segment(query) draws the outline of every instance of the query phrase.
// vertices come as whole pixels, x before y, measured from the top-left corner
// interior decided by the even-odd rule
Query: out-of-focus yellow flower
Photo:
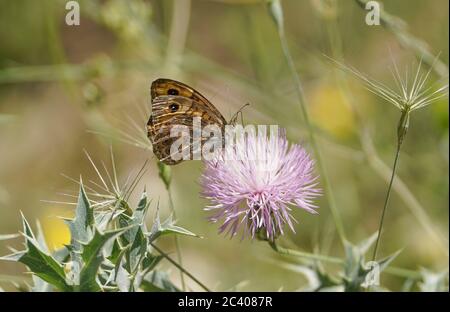
[[[51,208],[44,210],[44,215],[40,218],[41,222],[42,228],[47,245],[51,252],[63,247],[65,245],[70,243],[70,238],[71,238],[69,229],[66,223],[59,217],[70,217],[70,214],[68,214],[67,210]]]
[[[448,101],[445,99],[440,99],[433,105],[432,106],[432,113],[435,120],[438,124],[440,128],[444,130],[448,129],[449,119],[449,112]]]
[[[321,84],[313,90],[310,98],[311,108],[311,113],[314,123],[318,125],[319,127],[340,138],[346,138],[350,136],[355,125],[354,116],[349,103],[347,103],[338,87],[326,84]]]

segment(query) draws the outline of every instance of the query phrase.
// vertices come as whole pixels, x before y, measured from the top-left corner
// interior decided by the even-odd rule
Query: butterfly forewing
[[[200,117],[202,128],[208,125],[215,124],[223,130],[226,123],[225,119],[217,109],[202,95],[192,88],[180,82],[168,79],[157,79],[152,83],[151,88],[152,112],[147,125],[147,130],[148,136],[152,143],[154,153],[159,160],[168,165],[175,165],[183,160],[173,160],[170,150],[172,145],[179,137],[171,137],[171,130],[174,126],[179,125],[187,126],[191,138],[190,153],[192,160],[193,117]],[[206,141],[206,138],[201,141]]]

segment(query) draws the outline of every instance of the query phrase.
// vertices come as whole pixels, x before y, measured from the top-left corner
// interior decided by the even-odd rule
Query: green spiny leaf
[[[171,234],[177,234],[181,235],[192,236],[201,238],[202,237],[181,227],[175,225],[175,223],[172,218],[172,215],[166,220],[162,223],[160,221],[159,217],[159,213],[157,213],[151,232],[148,235],[150,243],[151,242],[152,242],[159,237],[164,235]]]
[[[136,271],[137,267],[141,261],[145,256],[145,255],[147,248],[147,239],[143,233],[141,228],[138,226],[137,232],[129,250],[129,252],[127,252],[127,260],[129,272],[132,273]]]
[[[382,272],[385,268],[389,266],[389,265],[402,251],[403,250],[399,250],[394,253],[388,256],[381,260],[377,261],[379,266],[380,272]]]
[[[148,200],[146,190],[144,189],[137,207],[136,211],[144,211],[148,206]]]
[[[422,280],[419,284],[420,291],[425,292],[449,292],[449,275],[448,270],[436,273],[426,269],[421,269]]]
[[[107,242],[109,240],[118,235],[124,231],[122,228],[118,230],[110,231],[102,233],[97,230],[94,231],[94,235],[91,240],[87,243],[83,245],[83,251],[82,249],[81,257],[84,262],[80,274],[80,281],[79,290],[84,291],[98,291],[101,289],[96,280],[97,272],[104,258],[102,251],[102,249]]]
[[[353,244],[347,241],[344,242],[345,254],[346,254],[344,268],[344,273],[343,280],[346,292],[353,292],[362,290],[361,285],[364,283],[367,273],[371,270],[364,267],[364,257],[362,251],[366,249],[367,243],[365,243],[371,239],[364,241],[361,245],[362,247]]]
[[[142,263],[142,270],[147,272],[150,271],[155,268],[158,263],[164,258],[162,255],[156,255],[156,256],[150,253],[147,253],[147,254],[143,260]]]
[[[0,241],[2,240],[6,240],[13,239],[21,236],[19,235],[21,234],[3,234],[1,235],[0,236]]]
[[[163,255],[159,255],[155,256],[149,253],[147,253],[145,257],[142,261],[140,270],[138,270],[135,274],[133,286],[134,286],[134,289],[140,289],[141,287],[142,282],[147,274],[156,267],[157,264],[163,259]]]
[[[316,261],[306,265],[298,264],[284,263],[280,265],[285,268],[301,274],[307,279],[307,286],[301,289],[300,291],[320,291],[324,290],[341,285],[340,281],[335,279],[324,271],[319,262]]]
[[[35,237],[30,225],[29,224],[22,212],[20,212],[22,220],[23,228],[23,233],[24,235],[34,239]]]
[[[176,292],[180,291],[169,279],[167,273],[160,271],[153,271],[145,276],[141,284],[141,288],[145,291],[150,292],[160,291],[171,292]]]
[[[80,180],[80,188],[78,200],[74,219],[68,222],[69,227],[71,234],[71,244],[76,252],[81,250],[81,243],[84,243],[90,240],[93,231],[94,217],[93,209],[91,207],[88,199],[85,192],[82,182]]]
[[[64,270],[61,264],[60,264],[51,256],[47,254],[39,248],[38,244],[36,240],[30,237],[26,236],[27,244],[27,249],[18,260],[20,262],[24,264],[29,268],[31,272],[36,275],[43,280],[51,284],[60,290],[66,291],[70,291],[71,287],[66,283]]]
[[[113,245],[111,250],[111,254],[107,257],[109,261],[110,261],[115,264],[119,261],[119,258],[121,254],[122,250],[120,245],[117,240],[114,240]]]
[[[370,278],[374,278],[379,279],[379,275],[397,256],[402,251],[398,251],[391,255],[375,263],[371,261],[366,263],[364,257],[376,239],[378,233],[374,233],[372,236],[356,245],[353,244],[347,241],[345,243],[346,256],[344,268],[344,275],[343,280],[345,288],[345,291],[359,291],[370,286],[372,290],[384,290],[383,288],[377,287],[371,287],[378,285],[369,285]]]
[[[120,257],[120,259],[118,265],[116,265],[115,272],[115,281],[117,285],[117,286],[121,292],[127,292],[131,291],[131,279],[132,279],[130,274],[124,267],[125,261],[124,257]]]
[[[114,273],[114,280],[118,279],[117,278],[117,275],[120,269],[120,266],[123,266],[124,262],[124,257],[125,253],[129,250],[130,246],[130,245],[121,250],[119,256],[118,254],[117,260],[115,264]]]
[[[136,240],[139,229],[142,233],[143,220],[145,215],[140,212],[136,213],[136,211],[131,218],[126,217],[122,218],[121,224],[121,227],[126,227],[130,228],[130,229],[124,232],[122,236],[121,236],[123,240],[125,245],[132,243]]]
[[[37,229],[36,241],[37,241],[39,246],[41,250],[47,253],[50,253],[49,249],[45,240],[44,234],[41,226],[40,222],[37,221],[36,225]]]
[[[42,248],[36,239],[30,226],[24,215],[21,212],[23,227],[23,235],[25,238],[25,242],[26,250],[13,253],[13,254],[0,258],[0,259],[10,261],[17,261],[23,263],[29,268],[31,272],[44,281],[56,287],[57,289],[65,291],[71,290],[70,286],[65,283],[65,274],[62,265],[46,252]]]
[[[360,242],[357,246],[358,249],[360,254],[362,255],[366,254],[369,249],[374,243],[376,240],[378,233],[379,232],[376,232],[366,239]]]

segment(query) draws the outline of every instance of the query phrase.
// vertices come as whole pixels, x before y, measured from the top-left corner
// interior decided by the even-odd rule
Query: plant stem
[[[177,259],[181,266],[182,265],[183,265],[182,259],[181,250],[179,243],[178,236],[176,235],[174,236],[175,248],[176,246]],[[171,192],[169,187],[167,188],[169,199],[169,206],[174,219],[176,220],[176,214],[174,206]],[[186,288],[183,272],[184,271],[180,270],[180,276],[182,288],[184,292]]]
[[[191,13],[191,0],[183,0],[181,1],[174,1],[171,3],[172,7],[172,14],[170,24],[170,32],[168,38],[168,43],[165,63],[164,65],[166,73],[170,73],[170,75],[175,76],[179,74],[180,66],[182,59],[189,28],[190,17]],[[169,198],[169,207],[174,218],[176,221],[176,214],[170,189],[170,181],[166,186]],[[180,246],[177,236],[174,236],[174,240],[175,244],[178,262],[182,265],[182,259]],[[186,288],[183,272],[180,269],[180,278],[183,292]]]
[[[268,242],[272,249],[280,254],[287,255],[304,258],[332,263],[341,264],[343,263],[343,260],[339,258],[317,254],[313,254],[305,252],[290,249],[278,246],[275,242],[268,241],[270,242]]]
[[[379,245],[385,217],[385,215],[387,208],[393,183],[396,172],[398,162],[400,153],[401,144],[400,140],[397,145],[397,147],[391,176],[383,208],[380,220],[377,237],[372,258],[372,261],[375,261],[377,257],[377,253]]]
[[[178,240],[178,236],[174,235],[175,248],[177,252],[177,259],[181,266],[182,264],[183,266],[183,260],[181,256],[181,251],[180,244]],[[172,192],[171,192],[169,187],[168,186],[167,191],[167,192],[169,196],[169,204],[170,210],[174,219],[176,220],[177,216],[175,212],[175,206],[173,205]],[[181,287],[185,292],[186,288],[186,283],[184,279],[183,271],[180,270]]]
[[[345,102],[350,104],[350,108],[354,115],[360,130],[358,136],[361,143],[362,151],[370,166],[382,179],[389,183],[392,169],[384,163],[378,155],[368,130],[361,111],[354,99],[355,97],[352,93],[345,75],[340,71],[336,71],[337,79],[336,79],[342,95]],[[395,175],[392,187],[394,191],[398,194],[417,221],[436,243],[448,258],[448,240],[441,234],[436,226],[434,226],[429,216],[424,208],[401,178]],[[326,26],[333,58],[339,60],[343,59],[342,42],[336,18],[325,19]],[[365,0],[355,0],[361,4]]]
[[[284,29],[282,11],[282,7],[278,0],[274,0],[271,4],[272,15],[276,23],[281,46],[286,61],[296,86],[295,88],[299,104],[309,135],[310,142],[316,158],[319,169],[324,185],[326,196],[336,227],[339,236],[342,243],[345,239],[344,226],[337,209],[332,191],[330,182],[328,178],[318,145],[315,138],[314,131],[310,121],[303,89],[300,77],[297,71],[289,48]]]
[[[316,254],[294,250],[278,246],[275,242],[269,242],[270,247],[279,254],[314,260],[343,265],[345,262],[343,259],[331,256]],[[394,267],[388,267],[383,271],[389,274],[405,278],[420,279],[421,277],[420,273],[410,270],[402,268]]]
[[[46,0],[44,3],[48,15],[46,19],[46,36],[48,36],[50,45],[48,51],[52,59],[55,64],[62,64],[66,63],[66,58],[61,38],[58,21],[57,15],[53,13],[55,13],[55,9],[54,2]],[[74,99],[76,95],[76,86],[72,80],[68,79],[66,74],[61,67],[58,67],[61,73],[63,86],[66,88],[68,94]]]
[[[191,12],[191,0],[180,0],[171,2],[172,10],[172,14],[170,22],[170,32],[168,36],[167,49],[165,64],[165,72],[175,75],[180,73],[180,65],[182,61],[186,41],[189,29],[189,25]]]
[[[448,259],[449,254],[448,251],[448,240],[432,222],[425,209],[407,186],[398,175],[396,175],[393,184],[393,189],[403,201],[410,212],[420,225],[430,237],[439,247]],[[383,179],[389,182],[392,168],[382,161],[374,147],[370,137],[366,136],[363,142],[363,149],[370,167]]]
[[[171,171],[170,167],[161,162],[158,161],[159,175],[165,186],[168,194],[169,200],[169,208],[173,218],[176,220],[176,212],[174,206],[172,195],[170,187],[171,181]],[[174,238],[175,246],[176,246],[177,258],[180,264],[182,265],[182,260],[180,246],[178,240],[178,238],[175,234]],[[185,291],[185,282],[184,278],[183,273],[184,272],[180,271],[180,277],[183,291]]]
[[[182,272],[192,279],[195,282],[202,288],[206,291],[210,293],[210,289],[201,282],[190,273],[186,270],[179,264],[171,258],[163,251],[155,245],[152,243],[149,244],[165,258],[175,266]]]

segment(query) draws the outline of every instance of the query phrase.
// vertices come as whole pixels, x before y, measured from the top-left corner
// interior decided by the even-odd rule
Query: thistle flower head
[[[284,131],[279,134],[263,135],[252,132],[248,133],[230,147],[229,145],[223,152],[217,153],[214,159],[205,162],[205,169],[201,178],[202,196],[210,200],[210,205],[205,209],[216,212],[209,219],[213,222],[223,221],[218,232],[225,232],[232,237],[242,231],[242,238],[249,235],[253,238],[257,235],[272,241],[279,235],[284,233],[283,229],[286,223],[294,231],[290,205],[296,206],[312,213],[316,213],[316,207],[312,201],[321,194],[317,186],[317,176],[313,173],[314,162],[308,154],[300,145],[294,144],[289,147]]]

